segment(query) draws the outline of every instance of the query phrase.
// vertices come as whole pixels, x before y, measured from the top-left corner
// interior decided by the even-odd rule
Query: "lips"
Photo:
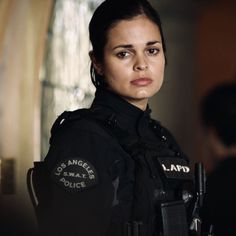
[[[139,86],[146,86],[152,83],[152,80],[148,78],[137,78],[139,79],[132,80],[131,83],[132,85]]]

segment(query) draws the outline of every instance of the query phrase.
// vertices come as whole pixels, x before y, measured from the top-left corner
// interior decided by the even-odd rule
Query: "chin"
[[[160,89],[157,89],[153,90],[149,91],[151,90],[147,91],[149,90],[142,90],[137,93],[137,98],[142,99],[146,99],[150,98],[156,94],[159,90]]]
[[[135,96],[139,99],[149,98],[150,97],[152,93],[149,93],[151,92],[146,89],[140,89],[142,90],[138,90],[135,95],[137,95]]]

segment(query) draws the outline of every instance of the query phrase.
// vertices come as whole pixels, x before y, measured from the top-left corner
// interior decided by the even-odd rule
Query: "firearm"
[[[204,195],[206,191],[206,174],[202,163],[196,163],[195,166],[195,193],[196,191],[195,201],[192,214],[192,221],[190,227],[191,232],[193,232],[193,234],[197,236],[201,236],[202,231],[201,229],[202,221],[200,217],[200,210],[203,204]]]

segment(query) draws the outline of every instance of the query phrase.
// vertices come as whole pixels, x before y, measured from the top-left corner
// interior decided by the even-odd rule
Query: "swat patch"
[[[51,175],[53,180],[60,186],[64,189],[68,191],[73,193],[77,192],[82,191],[96,185],[98,182],[98,176],[96,171],[92,164],[90,163],[86,160],[78,158],[71,158],[62,161],[57,164],[53,171]]]

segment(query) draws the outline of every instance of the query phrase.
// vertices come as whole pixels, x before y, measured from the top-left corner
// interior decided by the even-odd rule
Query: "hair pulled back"
[[[93,50],[92,52],[97,61],[102,62],[104,54],[104,48],[107,42],[108,31],[117,23],[122,20],[127,20],[139,15],[144,15],[148,18],[159,27],[160,32],[161,36],[164,53],[166,52],[166,48],[162,29],[161,22],[159,15],[155,9],[151,5],[147,0],[106,0],[101,3],[94,13],[89,24],[89,31],[90,39],[92,46]],[[99,75],[91,63],[90,72],[91,78],[93,83],[96,88],[106,86],[103,76]]]

